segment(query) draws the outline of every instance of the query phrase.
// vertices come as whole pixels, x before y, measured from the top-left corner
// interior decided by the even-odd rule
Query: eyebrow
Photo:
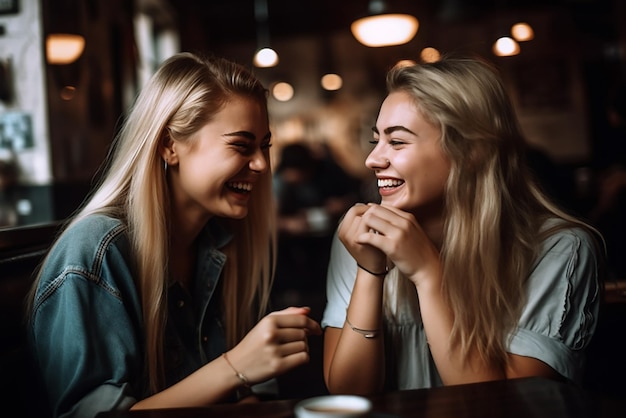
[[[256,136],[251,132],[247,131],[235,131],[237,132],[232,132],[224,134],[224,136],[229,137],[242,137],[249,140],[250,141],[254,141],[256,140]],[[261,139],[261,141],[269,140],[271,137],[271,132],[267,132]]]
[[[401,131],[409,133],[413,135],[417,135],[414,132],[403,126],[393,126],[385,128],[383,132],[387,135],[391,134],[397,131]],[[377,134],[379,134],[378,128],[376,126],[372,126],[372,131]]]

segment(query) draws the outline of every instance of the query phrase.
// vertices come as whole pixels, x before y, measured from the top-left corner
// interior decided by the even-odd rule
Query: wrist
[[[389,270],[387,266],[386,266],[382,269],[372,269],[365,267],[359,263],[357,261],[357,267],[360,269],[373,276],[384,278],[387,274]]]
[[[223,352],[222,356],[230,368],[231,368],[235,375],[239,380],[241,384],[244,388],[248,389],[252,386],[249,380],[245,374],[244,374],[232,364],[227,355],[227,352]]]

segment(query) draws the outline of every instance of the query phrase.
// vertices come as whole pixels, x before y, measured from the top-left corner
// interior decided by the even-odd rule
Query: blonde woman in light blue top
[[[391,388],[407,389],[533,376],[580,382],[584,368],[584,353],[597,325],[603,264],[602,239],[593,228],[560,210],[543,194],[523,161],[525,144],[508,97],[496,69],[478,58],[445,58],[436,63],[393,68],[387,76],[388,95],[383,102],[373,132],[373,148],[365,163],[376,174],[381,203],[358,204],[347,212],[338,229],[328,270],[327,303],[323,318],[324,338],[324,377],[330,393],[368,394]]]

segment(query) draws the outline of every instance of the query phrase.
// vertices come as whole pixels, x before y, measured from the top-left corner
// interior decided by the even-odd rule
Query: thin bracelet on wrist
[[[363,270],[372,275],[379,277],[384,277],[387,275],[388,271],[388,267],[386,265],[384,272],[378,272],[380,273],[374,272],[357,263],[358,268],[362,269]]]
[[[227,356],[227,352],[224,352],[222,356],[231,368],[235,373],[235,374],[239,379],[242,383],[244,387],[249,388],[251,387],[249,379],[242,373],[237,370],[230,361]]]
[[[346,318],[345,320],[347,324],[352,330],[353,331],[362,335],[367,339],[371,339],[376,338],[377,334],[378,336],[379,329],[368,330],[355,327],[349,320],[346,313]]]

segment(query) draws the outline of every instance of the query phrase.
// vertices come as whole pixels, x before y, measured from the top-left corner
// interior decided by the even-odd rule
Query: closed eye
[[[251,148],[254,145],[248,142],[235,142],[231,144],[233,145],[233,146],[242,150],[247,150]]]
[[[389,140],[388,143],[392,146],[399,146],[404,145],[407,143],[405,141],[397,140]],[[375,146],[379,143],[379,139],[373,139],[369,141],[369,143]]]

